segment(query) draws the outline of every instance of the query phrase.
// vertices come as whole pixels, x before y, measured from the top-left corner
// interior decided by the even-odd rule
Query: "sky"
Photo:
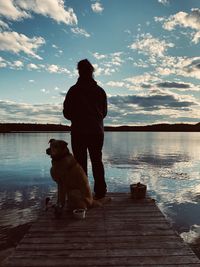
[[[145,125],[163,123],[190,123],[194,124],[200,122],[200,6],[200,0],[64,0],[0,0],[0,123],[17,122],[24,123],[42,123],[71,124],[62,115],[63,102],[68,89],[77,82],[78,75],[76,67],[78,61],[87,58],[95,68],[94,78],[105,91],[108,99],[108,115],[104,121],[105,125]]]

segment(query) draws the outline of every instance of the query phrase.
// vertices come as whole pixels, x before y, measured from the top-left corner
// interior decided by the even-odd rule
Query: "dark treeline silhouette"
[[[162,124],[157,124],[142,126],[127,126],[109,127],[110,126],[105,127],[105,130],[108,131],[150,131],[167,132],[199,132],[200,130],[200,123],[194,124],[186,124],[182,123],[176,124],[170,124],[164,123]]]
[[[176,124],[168,124],[162,123],[164,124],[158,124],[142,126],[105,126],[104,129],[106,131],[124,132],[139,131],[149,131],[168,132],[199,132],[200,130],[200,123],[194,124],[186,124],[182,123]],[[63,125],[59,124],[42,124],[16,123],[0,123],[0,133],[19,132],[55,132],[53,131],[60,132],[66,132],[70,131],[70,126]]]
[[[0,123],[0,131],[1,133],[12,132],[31,132],[36,131],[41,132],[45,131],[45,132],[57,131],[61,132],[62,131],[70,131],[70,127],[65,125],[57,124],[41,124],[19,123]]]

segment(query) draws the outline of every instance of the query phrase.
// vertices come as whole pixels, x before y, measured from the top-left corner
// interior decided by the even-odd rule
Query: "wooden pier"
[[[78,220],[73,218],[71,214],[64,212],[62,219],[55,219],[53,210],[43,211],[36,222],[32,226],[29,231],[17,247],[15,252],[5,262],[3,266],[10,267],[40,267],[93,266],[102,266],[106,267],[113,266],[152,266],[161,267],[178,266],[185,267],[200,266],[200,261],[190,248],[183,241],[172,228],[153,200],[149,198],[144,200],[136,201],[132,200],[129,193],[109,193],[113,201],[100,208],[95,208],[88,211],[84,220]]]

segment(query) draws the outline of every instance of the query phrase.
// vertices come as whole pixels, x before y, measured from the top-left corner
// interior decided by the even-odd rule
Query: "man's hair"
[[[90,76],[92,77],[94,71],[94,67],[92,65],[87,59],[82,59],[84,60],[79,61],[77,65],[77,69],[78,69],[80,77],[81,76]]]

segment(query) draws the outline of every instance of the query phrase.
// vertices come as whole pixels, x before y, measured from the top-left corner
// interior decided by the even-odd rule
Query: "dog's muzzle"
[[[51,149],[49,148],[46,149],[46,154],[51,155]]]

